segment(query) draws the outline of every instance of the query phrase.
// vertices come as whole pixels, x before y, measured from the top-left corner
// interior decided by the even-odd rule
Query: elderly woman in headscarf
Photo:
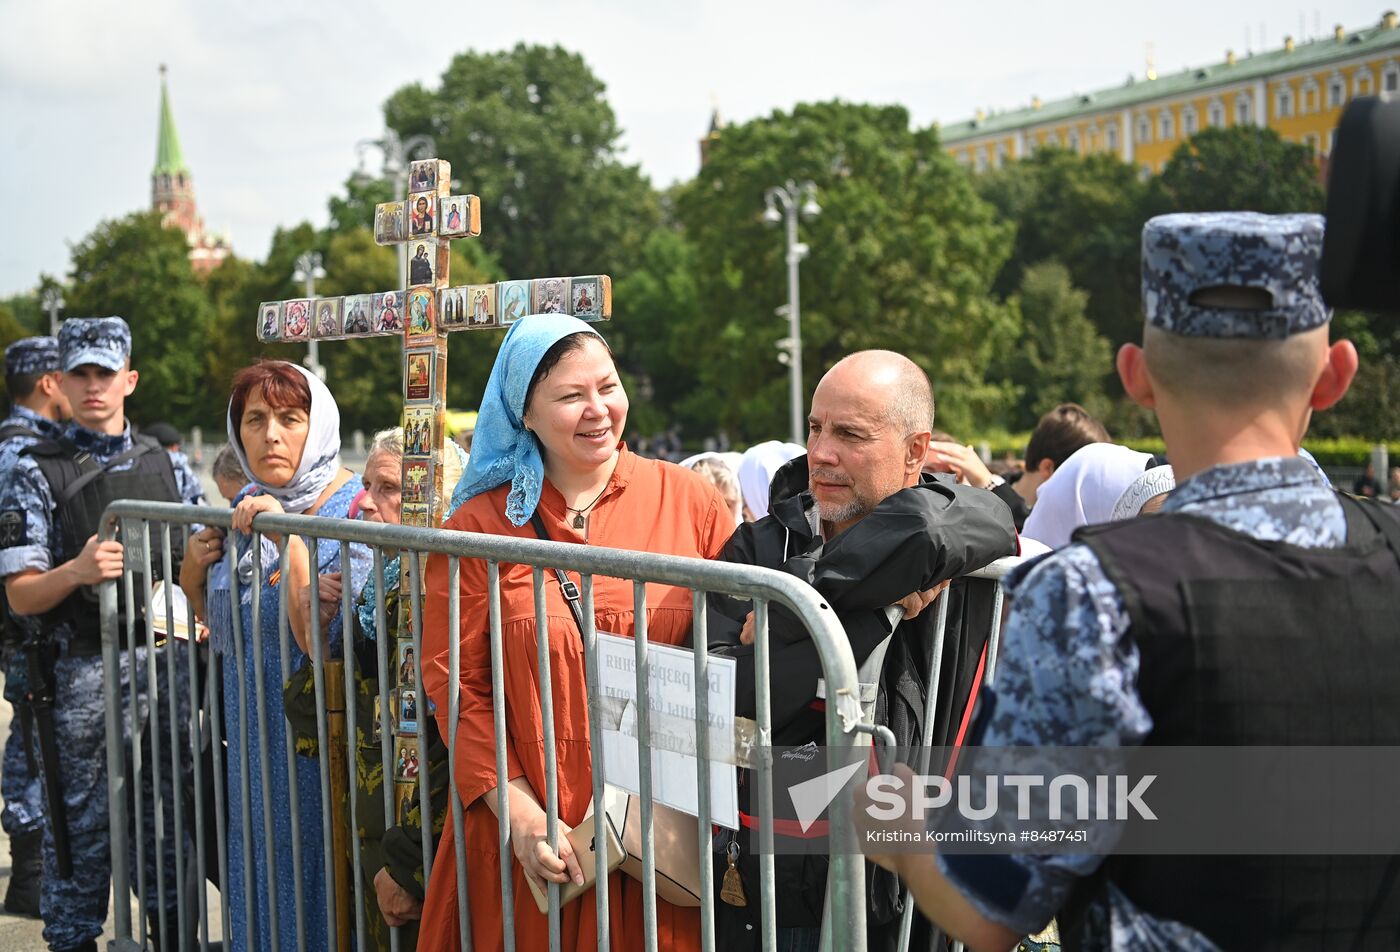
[[[411,950],[416,946],[425,877],[423,867],[421,802],[415,782],[392,777],[389,781],[397,823],[386,826],[384,815],[385,774],[382,768],[386,745],[393,763],[397,763],[397,750],[411,744],[420,767],[416,779],[427,779],[432,817],[431,840],[441,834],[448,796],[447,751],[433,719],[420,710],[414,718],[392,700],[414,687],[411,639],[400,639],[400,603],[401,557],[397,551],[385,549],[383,597],[374,578],[365,585],[352,615],[356,694],[355,823],[363,884],[367,949],[391,949],[390,927],[400,927],[400,949]],[[363,489],[352,509],[365,522],[400,525],[402,496],[403,427],[394,427],[374,434],[362,477]],[[317,710],[313,681],[307,668],[288,681],[285,700],[299,752],[315,755],[317,748]],[[319,591],[322,628],[341,610],[342,573],[322,574]],[[450,440],[442,449],[443,485],[450,490],[461,476],[468,456]],[[385,692],[390,698],[388,735],[384,735],[379,701]],[[397,815],[401,798],[412,803],[404,818]],[[379,604],[383,605],[384,638],[379,638]],[[388,678],[379,675],[381,647]],[[303,595],[303,611],[309,603],[309,590]]]
[[[545,754],[539,699],[533,572],[528,565],[499,565],[506,736],[494,736],[486,561],[462,558],[458,590],[448,592],[449,558],[434,555],[426,571],[423,678],[443,735],[448,737],[449,598],[460,606],[460,715],[457,727],[455,790],[463,803],[471,934],[477,949],[500,949],[506,924],[512,922],[518,949],[548,948],[548,918],[540,914],[526,882],[582,883],[581,867],[565,835],[585,818],[593,793],[582,634],[554,576],[546,575],[544,594],[552,677],[560,840],[556,852],[546,834]],[[716,557],[735,525],[716,489],[689,470],[636,456],[620,442],[629,402],[607,345],[591,326],[566,315],[535,315],[513,324],[498,354],[485,392],[467,471],[458,487],[449,529],[706,558]],[[459,944],[456,865],[451,836],[444,834],[425,903],[419,949],[456,949]],[[597,887],[608,890],[613,950],[644,948],[642,884],[616,871]],[[692,597],[688,589],[648,584],[645,620],[650,641],[683,645],[690,634]],[[631,581],[594,576],[596,629],[631,637],[636,624]],[[656,901],[658,947],[685,950],[699,946],[698,913]],[[596,949],[596,910],[592,893],[561,908],[562,949]],[[496,813],[498,783],[506,784],[510,816],[508,852],[502,853]],[[513,908],[501,909],[501,863],[513,871]],[[496,743],[504,745],[509,774],[497,776]]]
[[[220,528],[206,528],[193,536],[181,572],[181,586],[210,629],[212,648],[223,656],[224,735],[227,739],[228,880],[222,884],[224,901],[232,911],[232,949],[294,948],[297,943],[291,816],[299,818],[305,936],[308,949],[329,947],[324,909],[329,901],[322,857],[329,845],[323,842],[320,772],[316,759],[296,761],[297,797],[292,801],[283,721],[281,643],[279,635],[279,600],[288,597],[290,627],[297,638],[287,660],[294,671],[309,663],[311,616],[301,600],[310,580],[310,558],[314,558],[318,574],[349,569],[355,593],[363,586],[371,564],[367,549],[351,546],[352,566],[340,566],[340,542],[320,539],[313,555],[302,538],[263,533],[259,551],[251,549],[252,520],[261,513],[291,513],[344,519],[359,488],[353,473],[338,466],[340,414],[331,393],[320,379],[297,364],[263,360],[234,376],[227,420],[228,438],[250,482],[234,500],[233,531],[229,540]],[[323,649],[330,658],[341,633],[338,617],[322,629]],[[269,868],[264,846],[265,824],[272,824],[275,870]],[[255,644],[261,650],[263,697],[258,698]],[[289,553],[289,578],[281,579],[280,549]],[[246,757],[249,801],[243,804],[241,774]],[[268,772],[271,797],[264,802],[260,776]],[[278,935],[272,935],[269,911],[276,902]],[[230,571],[237,575],[238,604],[234,604]],[[261,730],[256,712],[260,701],[267,717]],[[235,610],[240,624],[241,644],[234,638]],[[255,591],[255,565],[261,568],[261,587]],[[259,628],[253,625],[254,597],[259,609]],[[250,876],[252,895],[245,894],[245,875]],[[252,829],[243,829],[245,813]]]

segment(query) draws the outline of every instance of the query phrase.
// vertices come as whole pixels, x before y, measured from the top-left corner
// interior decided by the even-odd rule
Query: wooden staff
[[[337,925],[337,947],[340,952],[349,952],[351,944],[354,899],[351,872],[353,868],[351,852],[353,840],[348,808],[349,794],[349,772],[348,767],[346,701],[344,690],[344,661],[329,660],[324,663],[327,705],[327,724],[329,748],[329,771],[331,787],[332,832]]]

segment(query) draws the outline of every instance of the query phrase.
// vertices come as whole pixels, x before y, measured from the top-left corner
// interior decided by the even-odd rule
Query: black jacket
[[[807,464],[802,456],[778,471],[771,487],[770,517],[740,527],[725,546],[721,560],[784,570],[812,584],[836,612],[846,632],[858,667],[891,631],[884,608],[908,594],[960,576],[1018,550],[1010,509],[994,494],[930,476],[882,501],[870,514],[826,544],[813,531],[807,515],[815,500],[807,490]],[[812,707],[821,670],[819,656],[804,627],[788,610],[775,604],[770,609],[771,708],[774,746],[823,743],[823,713]],[[937,614],[932,608],[896,627],[883,667],[875,720],[892,728],[900,746],[920,745]],[[981,591],[960,581],[952,587],[943,658],[944,678],[935,707],[933,744],[946,745],[953,741],[986,637],[991,604],[990,583]],[[707,617],[709,650],[737,659],[737,715],[755,716],[754,648],[739,644],[740,629],[752,606],[746,599],[710,594]],[[826,872],[826,856],[779,856],[776,866],[780,926],[819,926]],[[745,829],[736,838],[741,850],[739,868],[750,904],[743,909],[717,903],[717,925],[729,948],[747,948],[758,930],[757,860]],[[897,881],[884,875],[869,877],[871,924],[895,922],[901,909]],[[728,863],[718,855],[715,881],[718,888]],[[747,788],[740,788],[741,809],[748,811]]]

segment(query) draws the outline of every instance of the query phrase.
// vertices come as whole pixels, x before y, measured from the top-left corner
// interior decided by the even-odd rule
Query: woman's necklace
[[[586,525],[585,514],[600,500],[602,495],[606,492],[608,487],[605,485],[604,489],[587,505],[581,508],[565,507],[569,511],[576,514],[572,522],[573,529],[583,530]]]

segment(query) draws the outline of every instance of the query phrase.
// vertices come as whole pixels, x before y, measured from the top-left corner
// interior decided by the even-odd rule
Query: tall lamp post
[[[393,182],[396,196],[403,196],[407,191],[410,162],[417,158],[432,158],[437,150],[432,136],[420,134],[403,139],[392,129],[387,129],[381,138],[361,140],[356,146],[360,163],[356,173],[365,177],[365,150],[372,148],[379,149],[383,157],[380,176]],[[399,243],[399,287],[408,287],[408,243]]]
[[[311,299],[315,298],[315,281],[327,277],[322,265],[322,255],[318,252],[305,252],[298,257],[292,277],[294,281],[304,281],[306,298]],[[308,342],[308,352],[305,362],[307,367],[319,378],[325,380],[325,369],[319,364],[317,341],[312,334]]]
[[[799,183],[789,180],[782,186],[769,188],[765,193],[766,208],[762,218],[768,225],[776,225],[786,221],[786,259],[788,270],[788,303],[786,308],[789,325],[789,337],[779,342],[780,360],[785,357],[790,369],[790,412],[791,438],[794,443],[805,445],[807,428],[804,424],[802,352],[800,324],[799,264],[809,253],[809,247],[798,240],[798,215],[809,220],[819,215],[821,210],[815,199],[816,187],[810,180]]]
[[[66,305],[60,290],[55,287],[50,287],[44,291],[41,304],[43,308],[48,314],[50,327],[50,336],[57,336],[59,323],[58,314]]]

